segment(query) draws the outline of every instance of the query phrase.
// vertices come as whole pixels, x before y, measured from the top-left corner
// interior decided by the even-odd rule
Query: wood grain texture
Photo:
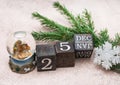
[[[57,42],[55,46],[56,51],[57,55],[56,53],[56,59],[57,63],[56,61],[57,67],[73,67],[75,64],[75,53],[73,45],[73,43],[69,42]],[[70,47],[67,47],[68,46]],[[68,48],[69,48],[69,49],[68,50]]]
[[[45,45],[37,45],[36,48],[37,64],[37,71],[42,71],[55,70],[56,68],[56,55],[54,47],[54,45],[47,44]]]
[[[74,37],[74,44],[76,56],[76,58],[90,58],[92,54],[94,48],[93,45],[93,39],[91,34],[75,34]]]

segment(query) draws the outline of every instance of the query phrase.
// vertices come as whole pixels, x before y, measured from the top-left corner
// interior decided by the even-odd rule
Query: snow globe
[[[7,42],[7,50],[10,56],[9,63],[9,65],[12,71],[18,73],[24,74],[29,72],[33,70],[34,70],[35,66],[35,48],[36,46],[35,41],[31,34],[24,31],[18,31],[13,33],[8,37]]]

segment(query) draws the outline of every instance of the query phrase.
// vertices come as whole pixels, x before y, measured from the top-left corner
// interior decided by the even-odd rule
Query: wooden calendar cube
[[[73,43],[67,42],[57,42],[55,46],[56,52],[57,53],[56,56],[56,63],[57,67],[73,67],[75,64],[75,54],[74,50]]]
[[[55,49],[53,45],[47,45],[49,44],[45,45],[37,45],[36,48],[37,64],[37,71],[41,71],[54,70],[56,69],[56,56]]]
[[[76,56],[76,58],[90,58],[92,54],[94,46],[93,48],[93,39],[91,34],[75,34],[74,37],[74,44]]]

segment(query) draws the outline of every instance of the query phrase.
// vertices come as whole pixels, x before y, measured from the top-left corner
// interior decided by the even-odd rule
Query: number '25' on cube
[[[55,44],[56,54],[56,66],[59,67],[73,67],[75,64],[75,53],[73,45],[73,43],[69,42],[58,42]]]
[[[37,64],[37,71],[41,71],[54,70],[56,69],[56,55],[54,45],[46,44],[44,45],[37,45],[36,48]]]
[[[91,34],[75,34],[74,37],[74,44],[76,56],[76,58],[90,58],[92,54],[94,46],[93,48],[93,39]]]

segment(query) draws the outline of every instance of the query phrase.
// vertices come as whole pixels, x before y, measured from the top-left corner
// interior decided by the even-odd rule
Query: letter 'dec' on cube
[[[93,48],[93,39],[91,34],[75,34],[74,37],[74,44],[76,56],[76,58],[90,58],[92,54],[94,46]]]

